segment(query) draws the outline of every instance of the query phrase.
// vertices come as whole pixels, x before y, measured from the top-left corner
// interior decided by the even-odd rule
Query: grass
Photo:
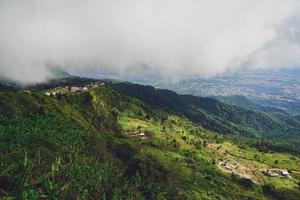
[[[166,199],[246,199],[254,196],[258,199],[266,199],[259,184],[249,187],[242,184],[240,179],[224,172],[216,166],[218,159],[231,159],[258,168],[262,166],[268,166],[273,167],[274,159],[278,159],[278,167],[289,167],[294,170],[298,170],[299,158],[288,154],[276,154],[259,152],[251,148],[240,148],[216,133],[209,131],[185,118],[162,110],[149,107],[135,99],[120,95],[108,87],[102,87],[85,94],[73,95],[67,95],[60,97],[49,97],[40,92],[24,93],[0,93],[0,187],[7,193],[6,198],[35,199],[43,197],[50,199]],[[259,173],[257,177],[279,188],[294,187],[298,179],[292,180],[271,179]],[[138,131],[150,133],[148,137],[135,136],[131,133]],[[222,151],[228,154],[223,156]]]
[[[150,149],[151,153],[156,155],[161,161],[163,163],[171,169],[169,170],[175,170],[173,166],[175,162],[183,162],[184,158],[178,151],[172,151],[165,148],[166,144],[171,145],[167,142],[171,140],[176,140],[180,147],[180,151],[189,150],[195,150],[195,146],[189,141],[206,138],[209,143],[209,147],[196,151],[206,162],[212,162],[212,157],[216,160],[221,160],[223,159],[239,163],[240,166],[253,171],[254,180],[261,184],[267,184],[269,183],[277,187],[286,188],[295,188],[297,183],[299,180],[295,178],[291,180],[287,180],[280,178],[270,178],[263,174],[260,170],[265,169],[277,168],[282,169],[290,169],[299,171],[299,157],[290,154],[282,153],[272,153],[260,152],[253,148],[247,147],[240,148],[233,143],[227,142],[220,144],[214,139],[216,135],[209,132],[199,132],[195,135],[191,130],[195,128],[194,124],[187,120],[178,116],[170,115],[164,123],[158,123],[148,120],[130,117],[122,113],[119,118],[119,122],[122,128],[126,131],[131,131],[137,129],[137,128],[150,130],[154,132],[156,140],[160,141],[158,148],[164,149],[158,152],[157,148]],[[185,168],[181,169],[176,169],[185,177],[189,177],[192,173],[189,168]],[[203,138],[199,137],[203,134]]]

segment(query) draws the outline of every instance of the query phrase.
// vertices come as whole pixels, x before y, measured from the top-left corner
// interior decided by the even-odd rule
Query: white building
[[[290,174],[288,171],[284,170],[281,171],[282,176],[288,177]]]

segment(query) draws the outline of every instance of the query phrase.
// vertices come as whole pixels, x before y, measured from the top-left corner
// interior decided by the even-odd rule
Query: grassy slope
[[[224,149],[232,154],[240,151],[249,157],[243,158],[252,164],[273,166],[275,155],[258,152],[250,148],[240,149],[235,145],[227,141],[223,143],[224,138],[193,123],[184,117],[168,113],[158,109],[153,109],[137,100],[123,96],[107,87],[103,87],[86,94],[49,97],[40,92],[32,93],[13,92],[0,94],[0,184],[2,196],[15,196],[25,199],[35,199],[45,194],[49,199],[62,198],[123,198],[174,199],[246,199],[254,196],[259,199],[265,199],[261,186],[245,187],[238,178],[233,177],[219,169],[216,165],[218,159],[228,158],[217,151]],[[278,167],[288,167],[296,170],[299,163],[299,158],[286,154],[276,154],[279,161]],[[282,189],[287,190],[292,194],[297,195],[294,183],[282,184],[280,180],[265,180],[277,187],[276,194]],[[146,138],[132,135],[135,130],[150,133]],[[252,155],[258,154],[260,161],[253,160]],[[233,155],[231,159],[241,159],[237,155]],[[217,145],[223,147],[216,151]]]
[[[120,117],[120,122],[123,128],[129,134],[134,130],[149,130],[156,134],[153,140],[143,139],[139,139],[142,143],[159,148],[150,149],[153,153],[157,152],[157,155],[160,155],[161,162],[166,162],[171,171],[175,170],[180,173],[185,177],[189,177],[189,169],[181,168],[187,164],[192,168],[192,176],[205,176],[206,172],[205,167],[198,162],[197,157],[216,168],[218,168],[218,161],[225,160],[238,163],[242,172],[247,172],[246,175],[251,175],[253,180],[259,185],[270,184],[278,189],[284,189],[296,195],[300,195],[296,188],[299,178],[288,179],[278,178],[269,178],[263,174],[262,169],[292,169],[295,173],[299,173],[299,167],[300,161],[299,157],[288,154],[270,153],[264,153],[248,147],[241,148],[221,138],[214,133],[206,131],[185,119],[174,115],[169,116],[167,121],[163,123],[154,121],[142,120],[135,118],[129,118],[125,115]],[[228,182],[230,172],[224,172],[226,176],[227,180],[223,180],[220,175],[213,174],[212,178],[214,181],[223,183]],[[204,147],[203,145],[199,148],[197,144],[199,140],[203,142],[204,140],[208,142],[208,146]],[[175,150],[167,147],[175,142],[179,144],[179,148]],[[257,195],[262,192],[257,188],[253,195]],[[195,185],[202,185],[204,180],[199,180]],[[196,154],[196,160],[190,160],[191,156],[193,159]],[[167,163],[170,158],[174,163]],[[190,156],[182,157],[186,153]],[[274,164],[277,159],[279,164]],[[223,188],[219,184],[217,188]],[[248,171],[253,169],[253,173]],[[162,157],[163,153],[167,156]],[[193,182],[190,178],[189,183]],[[188,154],[192,152],[192,156]],[[197,173],[197,170],[202,171]],[[220,173],[221,170],[216,170]],[[199,187],[200,191],[203,188]],[[232,180],[226,185],[233,181]],[[164,128],[166,126],[169,128]]]
[[[200,123],[203,127],[216,132],[224,134],[239,135],[249,138],[264,139],[269,140],[271,143],[276,144],[276,140],[282,142],[283,145],[278,144],[274,146],[274,149],[284,151],[289,150],[300,154],[300,134],[300,122],[290,117],[255,111],[223,103],[214,99],[194,96],[190,95],[179,95],[172,91],[156,89],[150,86],[144,86],[136,84],[124,83],[118,83],[111,86],[121,93],[138,99],[152,106],[166,109],[174,113],[180,114],[197,123]],[[270,144],[268,148],[272,148]]]

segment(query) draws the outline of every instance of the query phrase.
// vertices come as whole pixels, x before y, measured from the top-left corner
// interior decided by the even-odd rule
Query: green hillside
[[[198,97],[190,95],[179,95],[173,91],[157,89],[150,86],[146,86],[128,83],[118,83],[116,84],[112,84],[112,87],[122,94],[138,99],[149,105],[167,110],[171,112],[183,115],[195,123],[200,123],[204,128],[223,134],[237,135],[252,139],[262,139],[266,140],[266,144],[270,146],[273,150],[292,151],[300,154],[300,122],[294,118],[286,115],[274,114],[257,111],[244,108],[220,102],[220,101],[210,98],[202,97]],[[275,143],[279,140],[283,145]]]
[[[233,138],[213,132],[225,130],[237,135],[251,127],[247,134],[259,136],[261,132],[271,128],[253,128],[263,122],[272,127],[282,128],[278,118],[274,119],[266,114],[247,111],[260,119],[238,119],[234,112],[222,112],[224,108],[237,109],[239,114],[245,111],[210,99],[199,100],[188,96],[188,101],[194,104],[193,108],[183,104],[180,99],[175,98],[177,94],[168,92],[166,96],[156,95],[148,95],[149,101],[141,98],[137,99],[123,95],[106,85],[80,93],[66,92],[62,94],[47,95],[45,91],[28,91],[0,92],[0,197],[6,199],[297,199],[300,194],[298,187],[300,179],[300,157],[287,153],[261,152],[242,143],[236,143]],[[268,177],[262,169],[284,169],[292,172],[292,178]],[[220,167],[222,159],[237,167],[231,170]],[[209,123],[216,125],[217,129],[208,128]],[[126,94],[133,96],[129,88]],[[197,118],[202,113],[203,118]],[[174,96],[171,100],[168,95]],[[157,106],[153,107],[155,101]]]

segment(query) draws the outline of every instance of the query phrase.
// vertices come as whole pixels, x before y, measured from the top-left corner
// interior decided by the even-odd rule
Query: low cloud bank
[[[230,0],[226,1],[210,0],[106,0],[1,0],[0,8],[0,77],[10,79],[24,84],[44,81],[52,77],[49,68],[55,67],[70,72],[110,71],[122,74],[132,74],[139,75],[156,74],[164,78],[171,78],[178,79],[192,76],[207,77],[229,71],[245,68],[269,68],[298,67],[300,63],[300,2],[296,0]]]

